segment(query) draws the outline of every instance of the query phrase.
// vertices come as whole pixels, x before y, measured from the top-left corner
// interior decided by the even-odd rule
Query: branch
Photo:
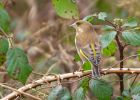
[[[20,88],[16,91],[15,91],[1,99],[2,100],[9,100],[16,97],[22,93],[20,92],[24,92],[30,90],[32,88],[34,88],[43,84],[50,83],[48,82],[53,82],[58,80],[57,77],[60,77],[58,78],[62,80],[67,79],[69,79],[79,77],[79,78],[90,75],[91,74],[91,70],[88,71],[78,72],[76,72],[63,74],[54,76],[54,75],[45,76],[40,79],[35,81]],[[101,73],[104,74],[114,74],[112,73],[121,74],[119,73],[126,74],[140,74],[140,68],[122,68],[120,71],[120,68],[111,68],[110,70],[106,69],[101,69]]]
[[[30,94],[26,93],[22,91],[18,91],[17,89],[11,87],[4,84],[0,83],[0,86],[11,90],[16,92],[20,94],[22,94],[35,100],[41,100],[41,99]]]

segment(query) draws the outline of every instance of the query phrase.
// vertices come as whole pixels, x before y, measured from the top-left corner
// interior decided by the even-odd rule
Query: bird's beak
[[[77,24],[76,26],[76,23],[74,23],[69,26],[75,28],[76,28]]]

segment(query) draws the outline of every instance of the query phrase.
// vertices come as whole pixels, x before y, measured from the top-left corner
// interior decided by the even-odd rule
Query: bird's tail
[[[96,60],[92,60],[91,62],[93,66],[92,75],[93,79],[94,78],[100,79],[101,75],[99,66],[99,62],[98,59],[94,59]]]

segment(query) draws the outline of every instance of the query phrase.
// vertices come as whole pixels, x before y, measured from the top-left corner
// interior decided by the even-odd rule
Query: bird
[[[92,70],[92,77],[98,79],[102,78],[101,77],[99,66],[101,59],[101,47],[99,39],[99,36],[94,29],[92,24],[86,21],[82,20],[79,20],[70,25],[72,27],[76,30],[75,40],[75,44],[78,54],[80,57],[83,63],[83,64],[87,61],[89,61],[93,69]]]

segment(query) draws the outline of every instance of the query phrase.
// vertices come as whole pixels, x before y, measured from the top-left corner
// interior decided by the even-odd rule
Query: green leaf
[[[91,90],[95,96],[95,98],[96,96],[98,100],[111,100],[111,97],[113,93],[113,89],[111,85],[105,81],[103,80],[97,80],[91,79],[89,83],[89,86]]]
[[[83,78],[81,81],[80,79],[79,86],[85,89],[86,91],[89,87],[89,83],[90,79],[87,77]]]
[[[114,39],[117,33],[115,32],[117,31],[110,31],[112,32],[108,32],[104,34],[103,34],[100,40],[102,45],[102,48],[106,48]]]
[[[90,61],[86,61],[86,63],[85,61],[82,67],[84,70],[84,71],[87,70],[91,70],[91,62]]]
[[[77,89],[74,94],[74,100],[80,100],[78,99],[82,100],[85,100],[86,90],[85,92],[84,88],[81,87]]]
[[[0,66],[3,65],[6,60],[6,54],[9,48],[9,44],[7,39],[3,37],[1,37],[0,40]]]
[[[140,94],[136,94],[138,95],[134,95],[132,96],[133,100],[140,100]]]
[[[70,19],[74,19],[72,18],[76,19],[79,19],[79,13],[77,5],[75,0],[52,0],[52,2],[57,14],[62,17],[65,18]]]
[[[97,14],[94,14],[86,16],[82,19],[85,21],[89,21],[89,22],[94,20],[94,18],[97,18]]]
[[[0,54],[6,54],[9,48],[9,44],[7,39],[5,38],[0,38]]]
[[[74,56],[74,61],[76,61],[77,62],[81,60],[80,56],[77,54]]]
[[[137,19],[133,17],[129,17],[126,22],[123,26],[126,27],[136,27],[138,25],[137,20]]]
[[[131,90],[127,89],[126,89],[122,92],[123,100],[132,100]]]
[[[100,12],[98,15],[98,19],[104,20],[105,21],[106,16],[107,18],[107,13],[103,12]]]
[[[123,100],[125,99],[121,96],[119,96],[114,99],[116,100]]]
[[[114,29],[114,27],[108,25],[104,25],[102,28],[102,30],[106,32],[109,31],[113,31]]]
[[[97,19],[97,15],[95,14],[91,15],[89,15],[83,18],[83,20],[88,22],[92,24],[93,24],[95,18],[96,19]]]
[[[32,70],[31,66],[30,66],[26,55],[22,49],[16,48],[13,48],[9,49],[6,56],[7,58],[7,68],[6,66],[8,74],[13,78],[18,80],[24,84],[26,81],[28,77],[32,71]]]
[[[81,81],[80,79],[79,86],[79,88],[75,91],[74,96],[74,100],[78,100],[80,97],[80,100],[85,100],[85,96],[87,91],[89,87],[89,83],[90,79],[88,77],[84,77]]]
[[[56,86],[58,87],[53,88],[49,95],[47,100],[72,100],[69,90],[65,87],[63,87],[60,85]]]
[[[95,14],[91,15],[89,15],[83,18],[83,20],[88,22],[92,24],[93,25],[101,25],[105,22],[102,20],[97,18],[99,17]]]
[[[140,46],[140,33],[137,33],[133,31],[125,31],[123,32],[122,33],[122,37],[125,42],[133,46]]]
[[[133,95],[140,94],[140,82],[136,83],[132,88],[131,86],[131,94]]]
[[[102,50],[102,54],[105,56],[110,56],[114,55],[117,49],[117,47],[115,43],[116,42],[111,42],[107,47]]]
[[[2,4],[0,4],[0,27],[5,31],[3,32],[8,32],[9,31],[10,23],[9,25],[10,18],[7,12],[4,8]]]
[[[130,99],[131,98],[131,94],[129,90],[127,89],[123,91],[122,94],[123,96]]]
[[[3,65],[6,60],[6,54],[0,54],[0,66]]]

